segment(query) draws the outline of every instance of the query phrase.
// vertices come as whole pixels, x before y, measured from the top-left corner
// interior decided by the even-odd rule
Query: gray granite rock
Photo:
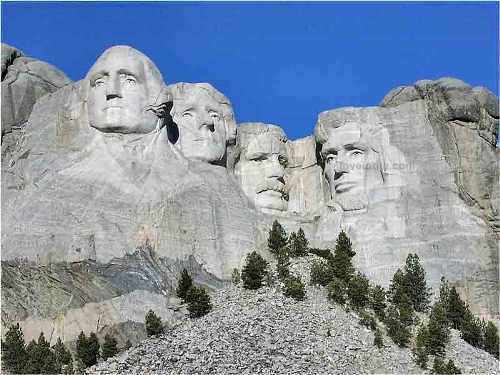
[[[23,53],[13,47],[2,43],[1,49],[2,61],[2,74],[1,78],[2,86],[2,103],[1,107],[2,129],[2,136],[6,133],[10,133],[13,127],[18,127],[23,125],[28,119],[31,113],[33,107],[37,100],[46,94],[55,91],[71,82],[64,73],[48,63],[24,56]]]

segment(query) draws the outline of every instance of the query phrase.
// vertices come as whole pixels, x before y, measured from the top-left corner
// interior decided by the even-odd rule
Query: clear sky
[[[68,3],[42,3],[2,2],[2,41],[19,48],[28,55],[54,64],[74,80],[81,80],[96,59],[107,47],[118,44],[130,45],[142,51],[156,63],[167,82],[209,82],[229,97],[232,102],[238,122],[259,121],[281,125],[292,140],[311,134],[319,112],[344,106],[376,106],[390,89],[422,79],[434,79],[444,76],[457,77],[473,85],[486,86],[498,95],[498,3],[253,3],[249,2],[223,3],[132,3]]]

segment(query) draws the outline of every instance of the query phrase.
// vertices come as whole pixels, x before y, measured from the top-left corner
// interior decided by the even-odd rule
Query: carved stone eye
[[[288,163],[288,162],[287,158],[281,155],[278,158],[278,162],[284,167],[286,167]]]
[[[105,82],[104,78],[97,78],[99,79],[94,80],[93,85],[94,87],[98,87],[101,86],[105,84]]]
[[[214,120],[216,121],[220,120],[220,116],[217,112],[213,111],[212,111],[210,112],[209,113],[210,117]]]

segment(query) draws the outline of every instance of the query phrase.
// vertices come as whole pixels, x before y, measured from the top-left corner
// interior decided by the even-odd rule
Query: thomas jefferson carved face
[[[112,133],[148,133],[154,130],[157,124],[158,118],[149,108],[159,96],[163,82],[160,74],[146,56],[130,47],[122,46],[115,46],[105,51],[90,70],[87,76],[90,85],[88,96],[88,114],[90,125],[103,132]]]
[[[330,128],[327,141],[323,146],[321,151],[324,163],[324,170],[326,178],[329,183],[331,196],[346,210],[354,210],[366,207],[367,203],[367,192],[371,185],[381,183],[381,176],[378,167],[376,152],[362,139],[360,129],[358,125],[354,123],[350,123],[336,128]]]
[[[212,163],[218,163],[223,160],[226,153],[226,146],[229,138],[234,137],[231,133],[230,123],[234,121],[229,102],[225,97],[208,84],[178,84],[173,90],[174,101],[171,113],[173,120],[178,128],[179,138],[176,144],[186,158]]]
[[[269,132],[256,135],[251,138],[246,149],[242,150],[240,157],[235,167],[235,173],[238,177],[243,191],[255,206],[265,212],[282,211],[286,210],[288,205],[285,192],[285,182],[284,177],[287,160],[287,155],[284,143]]]

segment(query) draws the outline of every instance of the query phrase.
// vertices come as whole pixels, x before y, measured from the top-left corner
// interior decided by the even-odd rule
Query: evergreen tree
[[[162,333],[163,333],[163,325],[160,317],[156,315],[154,311],[153,310],[149,310],[146,315],[145,318],[145,323],[146,331],[148,336],[158,335]]]
[[[438,356],[434,358],[434,364],[433,366],[432,373],[436,374],[447,375],[461,374],[461,372],[459,368],[455,366],[455,365],[451,359],[449,360],[447,364],[445,364],[443,360]]]
[[[408,317],[407,306],[397,306],[392,304],[387,308],[385,322],[387,328],[387,332],[389,336],[398,346],[402,347],[406,347],[408,344],[411,336],[411,332],[409,328],[408,321]]]
[[[187,297],[188,305],[188,309],[191,318],[196,318],[204,316],[212,310],[212,305],[210,299],[210,297],[204,288],[200,287],[193,286],[188,292]]]
[[[116,339],[112,336],[108,334],[106,334],[104,338],[104,342],[102,346],[102,358],[105,360],[118,354],[118,350],[117,343]]]
[[[287,235],[284,229],[276,219],[272,224],[272,228],[269,232],[268,242],[268,246],[272,254],[276,254],[284,247],[287,245]]]
[[[22,330],[20,327],[19,322],[15,325],[11,325],[5,335],[5,341],[2,340],[2,362],[6,369],[15,374],[22,372],[26,361],[26,350],[24,338]]]
[[[421,325],[418,330],[416,336],[415,343],[413,351],[416,359],[416,363],[423,369],[427,369],[428,353],[427,349],[429,338],[429,333],[427,328],[425,325]]]
[[[374,331],[377,329],[377,324],[375,318],[369,313],[363,310],[359,312],[360,320],[360,324]]]
[[[278,279],[285,283],[286,280],[290,274],[289,269],[290,261],[288,253],[288,252],[281,250],[277,255],[277,263],[276,270],[278,277]]]
[[[371,287],[369,297],[370,306],[380,320],[384,320],[385,315],[386,301],[386,291],[379,285],[374,286],[376,287]]]
[[[403,271],[399,268],[394,274],[390,284],[388,293],[389,301],[396,305],[400,303],[402,297],[405,293],[405,277]]]
[[[448,306],[448,302],[450,293],[450,290],[448,282],[445,278],[446,277],[442,276],[441,279],[439,294],[439,303],[440,303],[444,306]]]
[[[193,281],[190,275],[186,269],[184,268],[181,274],[176,292],[177,296],[183,300],[185,303],[186,301],[186,296],[188,291],[193,285]]]
[[[231,275],[231,278],[234,285],[238,285],[241,280],[241,278],[240,273],[238,268],[234,268]]]
[[[464,320],[467,315],[467,308],[465,304],[461,299],[454,286],[449,291],[447,300],[446,309],[446,314],[452,328],[459,330],[463,324]]]
[[[493,322],[489,321],[485,327],[484,334],[484,350],[486,351],[498,359],[499,359],[499,338],[498,329]]]
[[[88,344],[88,340],[84,332],[82,331],[81,331],[77,339],[76,344],[76,358],[80,361],[83,366],[84,369],[85,367],[85,363],[87,360]],[[75,362],[75,370],[79,367]]]
[[[374,337],[374,345],[379,349],[383,348],[384,345],[383,342],[382,332],[378,328],[375,330]]]
[[[421,265],[417,254],[409,254],[407,257],[404,272],[404,290],[412,302],[414,310],[420,312],[424,312],[428,310],[430,298],[430,290],[427,286],[426,279],[426,275],[425,271]]]
[[[333,274],[330,267],[322,261],[314,261],[312,264],[310,274],[311,284],[314,285],[327,286],[333,278]]]
[[[40,366],[38,350],[38,344],[33,338],[26,347],[26,360],[22,369],[20,373],[33,374],[40,373]]]
[[[428,353],[433,355],[440,356],[444,356],[445,352],[445,347],[449,339],[449,323],[446,317],[446,312],[444,306],[439,303],[435,303],[431,311],[428,325],[427,330],[428,328]]]
[[[54,352],[51,350],[50,345],[46,340],[42,331],[37,342],[31,341],[27,348],[27,359],[26,364],[23,370],[24,373],[38,373],[51,374],[58,373],[61,369],[57,367],[56,358]]]
[[[328,298],[329,300],[338,304],[343,305],[346,303],[347,285],[344,281],[340,279],[334,278],[328,285]]]
[[[65,367],[70,367],[70,365],[72,369],[72,357],[69,351],[65,346],[62,341],[60,337],[59,337],[56,343],[53,347],[57,369],[63,373],[65,372],[63,371]]]
[[[475,347],[482,348],[484,343],[483,332],[480,320],[476,317],[467,309],[466,316],[462,324],[461,330],[461,335],[462,339],[469,343],[471,345]]]
[[[448,375],[461,374],[461,370],[457,367],[456,367],[454,363],[450,358],[444,369],[444,373]]]
[[[284,282],[285,286],[284,295],[288,297],[294,298],[296,300],[301,301],[305,299],[306,294],[304,285],[300,277],[291,276]]]
[[[344,231],[341,231],[337,239],[334,254],[329,262],[332,269],[335,277],[347,283],[354,273],[354,268],[352,264],[352,259],[356,253],[352,249],[352,245],[350,240]]]
[[[407,327],[408,327],[414,323],[415,315],[415,313],[413,309],[413,305],[410,300],[406,295],[407,294],[403,294],[397,306],[401,323]]]
[[[369,281],[366,276],[360,273],[355,274],[357,275],[352,276],[348,282],[347,287],[347,294],[350,305],[351,306],[356,309],[362,309],[368,305],[369,299]]]
[[[308,249],[308,240],[306,239],[304,231],[300,227],[297,233],[292,232],[289,239],[289,252],[292,257],[299,257],[307,255]]]
[[[247,255],[245,267],[244,265],[241,276],[243,281],[244,288],[254,290],[259,289],[262,285],[265,274],[266,275],[268,266],[268,262],[261,257],[255,250],[251,253]]]
[[[96,364],[98,359],[100,356],[100,345],[97,337],[95,333],[91,332],[88,339],[88,358],[87,356],[88,362],[84,364],[88,367],[92,366]]]

